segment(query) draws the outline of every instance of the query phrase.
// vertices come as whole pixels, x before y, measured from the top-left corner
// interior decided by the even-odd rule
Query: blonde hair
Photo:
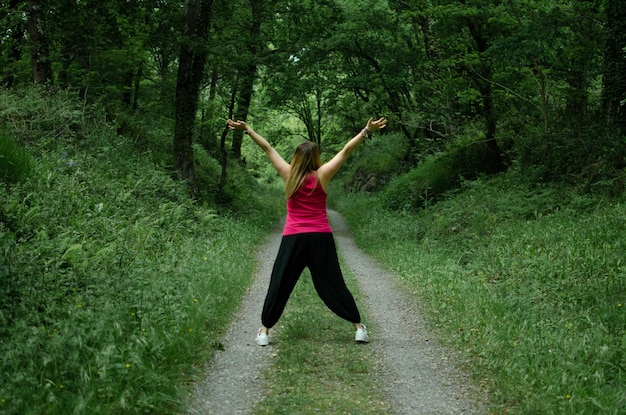
[[[308,174],[318,169],[322,164],[321,162],[319,146],[315,143],[310,141],[306,141],[298,146],[295,151],[291,161],[291,170],[286,182],[285,188],[287,200],[299,190]]]

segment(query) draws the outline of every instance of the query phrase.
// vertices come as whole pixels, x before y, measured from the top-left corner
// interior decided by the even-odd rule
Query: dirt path
[[[455,369],[454,360],[430,336],[412,300],[395,285],[396,278],[380,267],[357,247],[344,220],[337,212],[329,211],[337,245],[344,262],[357,279],[362,294],[359,303],[376,327],[376,331],[370,331],[371,346],[379,357],[382,364],[381,376],[384,395],[388,397],[390,406],[396,415],[485,414],[484,408],[470,398],[472,392],[465,375]],[[194,415],[213,415],[252,414],[253,404],[263,397],[263,372],[271,362],[272,347],[257,347],[253,341],[259,324],[261,310],[272,265],[280,243],[280,234],[276,233],[270,237],[258,254],[259,268],[253,284],[222,341],[225,350],[217,352],[214,360],[207,369],[205,379],[197,384],[187,413]]]

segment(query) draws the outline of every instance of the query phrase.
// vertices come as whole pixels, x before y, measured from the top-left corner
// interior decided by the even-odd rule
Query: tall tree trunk
[[[170,58],[167,52],[163,51],[158,55],[158,73],[160,77],[159,84],[159,95],[162,100],[169,100],[171,95],[171,89],[170,82],[171,78],[170,63]]]
[[[2,72],[6,72],[3,76],[2,82],[9,90],[13,85],[15,81],[14,70],[14,64],[20,60],[21,56],[21,41],[24,36],[24,27],[21,19],[13,19],[17,23],[11,28],[9,40],[9,46],[7,54],[7,68]],[[21,0],[9,0],[9,13],[12,15],[18,15],[20,12],[18,6]]]
[[[237,102],[237,108],[235,114],[235,119],[237,120],[246,121],[249,113],[249,109],[252,98],[253,92],[254,81],[256,77],[256,64],[248,64],[240,75],[241,80],[240,91]],[[235,130],[233,134],[233,141],[231,149],[232,155],[236,160],[241,160],[241,149],[243,138],[243,132],[240,130]]]
[[[489,173],[494,173],[503,170],[503,162],[501,153],[495,137],[497,124],[497,119],[495,114],[492,93],[492,69],[487,62],[482,62],[477,71],[471,70],[474,75],[473,79],[478,89],[481,93],[481,102],[482,100],[481,113],[485,124],[485,140],[488,152],[485,166],[485,171]],[[488,39],[481,33],[480,28],[474,21],[468,20],[466,24],[471,35],[474,40],[477,52],[482,60],[485,53],[488,47]],[[459,1],[464,4],[463,0]]]
[[[66,45],[61,47],[59,62],[60,64],[60,68],[58,72],[58,84],[60,88],[65,89],[69,87],[70,80],[69,73],[69,69],[71,64],[72,58],[72,52],[68,46]]]
[[[205,46],[208,37],[213,0],[188,0],[186,4],[185,29],[186,38],[181,48],[179,62],[175,102],[175,123],[173,148],[174,162],[179,178],[188,180],[192,190],[195,185],[195,176],[192,143],[200,86],[208,53]]]
[[[248,56],[240,72],[240,77],[241,81],[240,88],[240,93],[237,102],[237,107],[234,116],[236,120],[246,121],[249,111],[250,104],[252,99],[257,69],[257,62],[259,50],[259,40],[265,4],[265,0],[250,0],[252,15],[249,40],[247,47]],[[241,148],[243,137],[243,131],[236,131],[233,133],[232,154],[235,159],[241,160]]]
[[[319,145],[320,143],[316,141],[315,125],[314,124],[313,115],[308,97],[306,94],[301,94],[300,100],[296,104],[296,112],[298,117],[304,124],[307,131],[307,136],[309,141],[315,142]]]
[[[621,136],[626,136],[626,55],[624,51],[626,47],[626,7],[624,7],[623,0],[607,0],[606,6],[607,32],[607,41],[605,49],[605,58],[603,78],[603,106],[606,116],[609,133],[616,133]]]
[[[211,155],[218,159],[220,155],[220,150],[219,143],[216,137],[217,132],[214,121],[217,118],[222,119],[224,114],[216,115],[216,112],[222,112],[216,108],[220,107],[220,105],[217,101],[217,91],[219,75],[219,67],[217,63],[214,63],[211,70],[207,106],[202,108],[201,115],[201,124],[198,136],[199,144],[203,146]],[[232,115],[230,112],[228,116]]]
[[[122,86],[122,104],[127,108],[131,106],[133,82],[134,74],[132,70],[128,70],[124,76],[124,82]]]
[[[219,190],[222,191],[224,190],[227,181],[228,169],[227,170],[228,162],[228,153],[226,150],[226,138],[229,131],[229,127],[225,125],[221,135],[220,144],[220,148],[221,158],[220,156],[221,175],[219,185]],[[229,118],[232,119],[234,111],[235,101],[237,93],[239,80],[237,78],[234,83],[232,89],[229,107]]]
[[[140,86],[143,75],[143,64],[140,64],[135,77],[134,80],[133,103],[132,108],[133,112],[136,112],[138,108],[139,96],[140,90]]]
[[[43,17],[42,18],[41,6],[43,2],[39,0],[29,0],[28,23],[31,52],[31,61],[32,65],[34,82],[38,84],[53,84],[53,76],[52,67],[49,54],[49,45]]]
[[[316,132],[315,141],[321,149],[322,135],[322,108],[323,92],[320,88],[316,88],[316,98],[317,114],[316,121],[317,119],[316,128]]]
[[[485,122],[485,140],[487,147],[488,156],[486,159],[485,172],[490,173],[495,173],[502,171],[503,165],[501,153],[496,140],[496,133],[497,121],[495,116],[491,83],[487,82],[483,82],[480,91],[483,96],[482,100],[483,106],[483,115]]]

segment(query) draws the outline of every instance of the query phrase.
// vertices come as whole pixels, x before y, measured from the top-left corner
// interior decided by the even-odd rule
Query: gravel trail
[[[377,330],[370,330],[371,347],[380,360],[381,372],[372,375],[379,376],[383,390],[393,414],[405,415],[484,414],[485,407],[471,398],[477,393],[469,384],[469,378],[456,367],[454,357],[431,338],[414,302],[395,283],[396,277],[384,270],[357,247],[345,221],[336,211],[328,210],[337,246],[344,263],[356,277],[361,293],[357,303]],[[260,323],[260,314],[271,270],[280,243],[281,233],[274,233],[258,253],[259,268],[253,283],[222,342],[225,351],[217,351],[214,360],[206,367],[206,377],[196,384],[194,393],[188,405],[188,414],[201,415],[253,414],[252,408],[263,396],[263,372],[271,362],[272,346],[261,348],[253,342]]]

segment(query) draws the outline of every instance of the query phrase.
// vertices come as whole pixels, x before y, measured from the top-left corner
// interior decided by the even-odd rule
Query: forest
[[[488,372],[493,413],[625,413],[626,288],[624,196],[626,188],[626,9],[620,0],[188,0],[184,2],[131,0],[10,0],[0,2],[0,395],[0,414],[176,413],[200,363],[221,347],[219,342],[206,343],[224,330],[255,266],[250,246],[257,246],[285,212],[281,184],[262,152],[240,131],[228,131],[227,118],[248,122],[288,160],[296,144],[306,139],[319,144],[326,159],[363,128],[369,117],[386,117],[390,124],[355,152],[331,193],[363,245],[396,272],[419,274],[416,263],[395,260],[390,253],[438,247],[460,260],[459,276],[471,271],[490,294],[523,304],[522,289],[537,288],[529,297],[545,330],[564,327],[563,337],[586,332],[583,346],[549,376],[542,369],[498,360],[483,319],[462,323],[472,306],[437,308],[437,290],[458,290],[461,278],[421,295],[440,321],[458,321],[448,332],[452,346],[480,357],[474,376],[482,379]],[[532,313],[513,316],[502,328],[520,336]],[[567,306],[571,320],[561,320],[545,302]],[[483,304],[498,302],[483,296],[475,312],[492,313]],[[472,324],[485,336],[479,339],[460,327]],[[406,285],[427,286],[424,280],[407,278]]]

